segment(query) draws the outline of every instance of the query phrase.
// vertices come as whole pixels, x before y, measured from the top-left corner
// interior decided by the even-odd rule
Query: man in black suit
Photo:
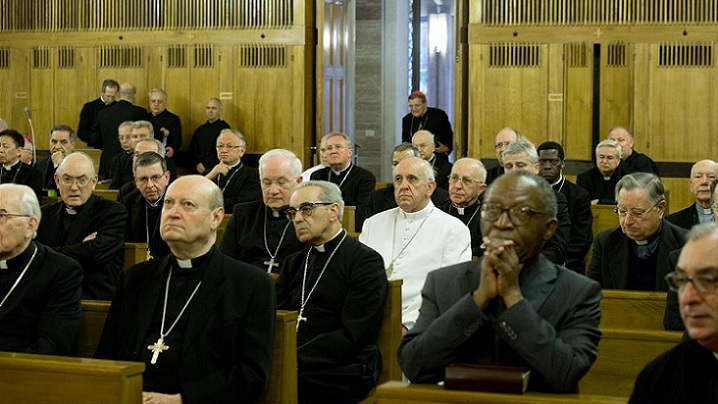
[[[104,179],[109,179],[110,163],[113,157],[123,152],[117,136],[120,124],[125,121],[135,121],[145,119],[147,112],[144,108],[133,105],[136,92],[136,87],[131,83],[127,83],[120,84],[119,95],[119,100],[109,107],[102,110],[98,113],[97,117],[92,129],[92,141],[96,148],[102,149],[101,160],[99,170],[99,176]]]
[[[538,148],[540,169],[539,174],[546,179],[555,191],[561,193],[566,197],[571,224],[569,240],[566,253],[566,267],[584,275],[586,268],[585,258],[593,241],[592,230],[593,216],[591,210],[591,201],[587,191],[567,180],[563,174],[563,170],[565,166],[565,153],[563,147],[558,143],[549,141],[541,144]]]
[[[577,180],[577,185],[588,191],[591,200],[591,204],[605,204],[612,205],[616,203],[615,187],[618,182],[623,176],[627,174],[624,170],[625,166],[621,161],[622,151],[622,146],[615,141],[610,139],[606,139],[598,143],[595,149],[595,166],[589,170],[578,175]]]
[[[62,200],[42,208],[43,219],[39,228],[36,240],[53,248],[58,252],[76,260],[83,267],[84,277],[82,299],[109,300],[114,296],[116,278],[123,265],[124,234],[127,218],[127,210],[119,203],[107,200],[93,194],[97,179],[92,160],[87,154],[76,152],[67,156],[59,166],[55,175],[55,179]]]
[[[56,125],[50,131],[50,156],[38,162],[36,167],[42,175],[42,186],[43,192],[47,190],[54,190],[55,194],[57,191],[57,186],[54,179],[54,175],[58,166],[66,156],[73,152],[75,148],[75,133],[71,128],[65,125]]]
[[[398,207],[396,201],[394,194],[394,186],[393,182],[381,189],[377,189],[372,192],[370,212],[368,218],[378,213]],[[410,157],[420,157],[420,152],[415,144],[404,142],[394,147],[392,154],[392,167],[396,167],[396,165],[403,160]],[[442,206],[449,201],[449,194],[442,188],[436,188],[432,194],[431,199],[435,206]]]
[[[435,152],[437,156],[444,160],[448,160],[448,155],[451,154],[453,147],[453,131],[446,112],[438,108],[428,107],[426,97],[424,93],[418,90],[412,92],[408,98],[410,112],[402,118],[402,142],[412,142],[412,138],[415,133],[420,130],[426,130],[434,134],[436,142],[435,145]]]
[[[518,140],[522,139],[522,134],[510,127],[505,127],[498,132],[495,136],[494,145],[496,157],[498,165],[488,170],[486,182],[488,186],[497,178],[506,172],[504,171],[503,153],[508,145]]]
[[[80,326],[81,315],[80,300],[82,288],[82,269],[77,262],[54,251],[50,248],[32,240],[40,222],[41,212],[37,197],[28,186],[14,184],[1,184],[0,189],[0,273],[0,351],[19,352],[50,355],[70,355]]]
[[[711,184],[718,176],[718,163],[711,160],[703,160],[694,164],[691,169],[690,178],[690,192],[695,196],[695,202],[687,208],[667,216],[666,220],[674,224],[687,230],[697,224],[710,222],[714,221],[714,213],[711,207]]]
[[[205,171],[204,176],[218,185],[224,196],[224,208],[231,212],[237,203],[257,201],[262,199],[257,168],[247,166],[240,160],[246,150],[246,141],[244,135],[234,129],[226,129],[221,131],[216,143],[216,147],[219,163]]]
[[[428,162],[432,167],[434,169],[437,187],[448,191],[448,177],[451,171],[452,166],[453,165],[446,160],[436,157],[438,156],[434,153],[435,147],[434,135],[430,132],[426,130],[422,130],[416,132],[413,136],[411,142],[418,148],[420,157]]]
[[[658,170],[656,165],[651,158],[644,154],[634,150],[634,136],[628,128],[621,126],[617,126],[610,130],[607,138],[616,141],[621,147],[622,153],[621,157],[624,165],[624,170],[626,174],[638,172],[648,172],[658,175]]]
[[[264,389],[271,360],[276,304],[273,282],[262,270],[225,256],[214,247],[218,228],[224,217],[222,193],[216,185],[201,176],[193,175],[180,177],[166,191],[160,225],[161,236],[170,247],[172,255],[141,263],[122,272],[118,280],[117,293],[113,300],[95,356],[99,358],[144,362],[143,387],[143,403],[211,403],[254,402]]]
[[[617,206],[616,211],[619,217],[619,227],[599,233],[594,243],[592,257],[587,275],[600,283],[604,289],[618,289],[660,291],[669,290],[664,277],[673,270],[669,262],[669,255],[683,246],[686,240],[686,230],[673,225],[663,218],[666,205],[664,188],[662,182],[656,175],[649,173],[635,173],[624,176],[617,184]]]
[[[11,183],[27,185],[34,190],[39,199],[42,194],[42,175],[39,170],[32,166],[23,163],[20,158],[24,144],[24,138],[20,133],[13,129],[7,129],[0,132],[0,184]]]
[[[161,141],[166,149],[166,158],[172,158],[175,152],[179,151],[182,141],[182,129],[179,117],[167,110],[167,94],[163,89],[157,88],[153,88],[149,93],[150,110],[147,116],[147,120],[151,122],[154,128],[154,134],[155,138]]]
[[[458,159],[453,166],[449,178],[449,192],[450,200],[440,207],[444,211],[460,220],[469,229],[471,236],[471,243],[472,257],[478,257],[483,255],[482,243],[483,243],[480,226],[480,210],[481,202],[480,198],[486,189],[486,169],[479,159],[467,158]]]
[[[110,189],[119,189],[124,185],[132,181],[133,175],[132,162],[136,145],[141,141],[154,139],[154,129],[151,122],[145,120],[135,121],[136,122],[126,121],[119,125],[118,135],[123,151],[112,158],[110,165],[109,177],[112,179],[109,186]]]
[[[77,133],[79,138],[90,146],[98,148],[95,142],[92,141],[93,126],[97,118],[99,111],[114,103],[119,89],[119,85],[117,81],[110,79],[105,79],[102,84],[100,97],[83,105],[80,116]]]

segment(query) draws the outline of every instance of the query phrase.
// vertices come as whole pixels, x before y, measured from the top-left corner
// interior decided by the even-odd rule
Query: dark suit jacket
[[[395,199],[394,192],[395,189],[393,184],[389,184],[387,187],[373,191],[371,197],[371,207],[369,217],[381,212],[394,208],[398,206]],[[431,197],[431,199],[435,206],[441,207],[450,202],[448,192],[442,188],[436,188]]]
[[[18,163],[13,166],[11,171],[5,171],[0,164],[0,183],[12,183],[26,185],[33,189],[39,200],[42,195],[42,174],[38,169],[19,160]]]
[[[653,160],[645,154],[637,152],[635,149],[631,154],[623,163],[625,163],[624,171],[628,174],[639,172],[646,172],[653,173],[659,175],[657,166]]]
[[[154,134],[154,138],[164,143],[164,135],[160,129],[164,127],[170,132],[169,136],[167,138],[166,147],[172,147],[175,153],[179,151],[182,141],[182,129],[179,117],[165,109],[163,112],[156,116],[149,112],[147,114],[147,120],[153,124]]]
[[[124,236],[127,217],[127,212],[124,206],[117,202],[106,200],[93,194],[79,211],[65,239],[65,243],[61,244],[65,205],[63,201],[58,202],[42,207],[42,220],[39,227],[36,240],[54,248],[56,251],[72,258],[82,265],[84,272],[84,277],[82,299],[110,300],[114,294],[116,278],[122,267],[123,259]],[[98,233],[95,239],[87,241],[82,240],[94,231]]]
[[[85,103],[82,108],[77,130],[77,135],[79,139],[85,142],[90,146],[97,147],[92,141],[93,126],[96,120],[99,111],[109,106],[99,97],[92,101]]]
[[[53,163],[51,158],[47,157],[36,164],[37,170],[41,173],[42,177],[42,190],[53,189],[57,190],[56,184],[54,180],[54,175],[56,170]]]
[[[486,184],[489,185],[497,178],[502,175],[503,175],[505,171],[503,167],[499,165],[497,165],[487,171]]]
[[[180,365],[176,374],[167,377],[178,377],[184,403],[204,403],[253,402],[263,391],[270,366],[275,318],[275,295],[273,282],[267,275],[257,268],[225,256],[214,249],[205,270],[201,285],[184,315],[188,317],[181,350]],[[149,332],[149,325],[156,310],[161,310],[157,303],[164,294],[172,255],[161,259],[144,262],[122,272],[118,280],[117,293],[113,300],[95,357],[108,359],[137,361],[140,353],[147,349],[142,343]]]
[[[213,182],[217,183],[220,188],[223,191],[225,212],[231,212],[236,204],[240,203],[256,201],[262,199],[261,188],[259,182],[259,175],[257,169],[242,163],[242,167],[235,167],[236,173],[231,172],[226,176],[222,175],[215,178]],[[204,174],[206,175],[215,167],[208,167]]]
[[[629,259],[631,244],[619,226],[615,228],[599,233],[594,242],[593,253],[588,272],[589,277],[599,282],[604,289],[627,289]],[[665,291],[669,288],[664,279],[666,275],[674,269],[669,262],[669,255],[672,251],[679,250],[686,243],[686,231],[670,223],[663,219],[660,230],[660,239],[657,251],[656,284],[655,291]]]
[[[125,239],[126,242],[132,242],[143,243],[148,242],[147,237],[148,227],[146,221],[147,215],[146,211],[148,206],[146,201],[139,191],[130,194],[121,200],[121,202],[127,210],[128,214],[128,218],[126,226]],[[160,211],[157,222],[154,225],[154,231],[149,227],[150,234],[149,247],[153,257],[156,258],[171,254],[170,250],[165,241],[161,238],[159,220],[161,216]],[[157,209],[161,210],[163,199],[160,199]]]
[[[557,200],[557,219],[558,223],[555,231],[552,237],[545,242],[542,252],[545,257],[557,265],[564,265],[570,239],[571,224],[571,220],[568,208],[568,203],[565,196],[561,193],[555,192]]]
[[[448,191],[448,177],[451,173],[452,167],[453,165],[446,160],[436,157],[435,156],[433,166],[435,174],[435,180],[438,188],[441,188]]]
[[[590,368],[598,353],[601,287],[586,277],[564,269],[541,257],[535,264],[522,270],[519,281],[524,299],[509,309],[504,309],[498,298],[482,311],[473,300],[471,294],[480,284],[482,260],[458,264],[429,273],[422,294],[423,301],[419,317],[414,327],[402,340],[399,350],[399,361],[403,371],[413,383],[435,383],[443,379],[445,367],[454,362],[519,366],[529,367],[532,371],[529,388],[535,390],[562,392],[576,391],[578,382]]]
[[[449,148],[449,154],[453,149],[453,131],[447,115],[444,111],[438,108],[428,107],[424,115],[420,118],[416,118],[410,113],[406,115],[402,118],[402,141],[411,143],[413,134],[419,130],[426,130],[432,133],[435,137],[435,141]]]
[[[134,121],[146,119],[147,112],[144,108],[134,105],[126,100],[120,100],[101,110],[98,114],[92,130],[92,140],[95,145],[102,150],[100,166],[98,170],[99,176],[103,179],[108,178],[111,158],[116,155],[123,152],[123,151],[118,139],[118,128],[121,123],[125,121]]]
[[[695,203],[684,209],[667,216],[666,220],[677,226],[685,229],[690,230],[694,225],[699,224],[698,213],[696,209],[696,205]]]
[[[361,231],[364,220],[370,216],[371,202],[371,195],[375,188],[376,184],[376,178],[371,172],[353,164],[349,173],[346,171],[342,174],[347,176],[345,182],[341,187],[342,197],[346,206],[356,206],[356,231]],[[311,174],[311,180],[322,180],[335,182],[338,186],[341,181],[331,174],[331,167],[326,167]]]
[[[585,258],[590,248],[593,241],[592,225],[593,217],[591,210],[591,201],[588,192],[584,189],[565,179],[560,192],[566,197],[568,205],[568,210],[570,218],[570,238],[568,242],[566,254],[566,267],[584,275],[586,269]]]
[[[19,258],[25,255],[22,268],[28,261],[36,245],[37,253],[21,282],[5,303],[0,311],[0,351],[33,353],[38,354],[67,356],[71,354],[80,325],[81,313],[80,301],[82,288],[82,269],[77,262],[56,252],[40,243],[31,243],[28,248]],[[13,283],[23,268],[18,269],[9,273],[3,269],[4,276],[11,276],[14,271]],[[9,289],[9,284],[7,289],[3,290],[0,294],[3,298]]]

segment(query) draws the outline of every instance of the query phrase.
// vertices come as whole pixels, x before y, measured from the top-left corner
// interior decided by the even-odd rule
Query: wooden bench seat
[[[602,290],[603,295],[601,303],[601,328],[612,328],[658,330],[663,330],[663,318],[666,302],[666,292],[654,292],[619,290]]]

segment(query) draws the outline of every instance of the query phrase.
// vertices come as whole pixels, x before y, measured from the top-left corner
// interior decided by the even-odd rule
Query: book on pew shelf
[[[446,389],[457,390],[471,390],[489,392],[495,392],[517,394],[523,394],[527,389],[531,370],[521,367],[483,365],[459,363],[455,363],[446,367],[445,374],[444,385]]]

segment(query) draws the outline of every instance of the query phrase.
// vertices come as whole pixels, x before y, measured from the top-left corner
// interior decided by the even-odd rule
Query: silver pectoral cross
[[[302,321],[306,322],[307,320],[307,318],[303,316],[302,315],[300,312],[297,318],[296,330],[298,331],[299,326]]]
[[[275,267],[279,267],[279,263],[275,263],[274,258],[269,259],[271,260],[265,261],[262,263],[265,265],[267,265],[267,272],[270,273],[272,272],[272,268]]]
[[[156,342],[152,345],[147,346],[147,349],[153,352],[152,358],[150,363],[152,364],[156,364],[159,354],[169,349],[169,346],[164,344],[164,340],[162,336],[160,336]]]

